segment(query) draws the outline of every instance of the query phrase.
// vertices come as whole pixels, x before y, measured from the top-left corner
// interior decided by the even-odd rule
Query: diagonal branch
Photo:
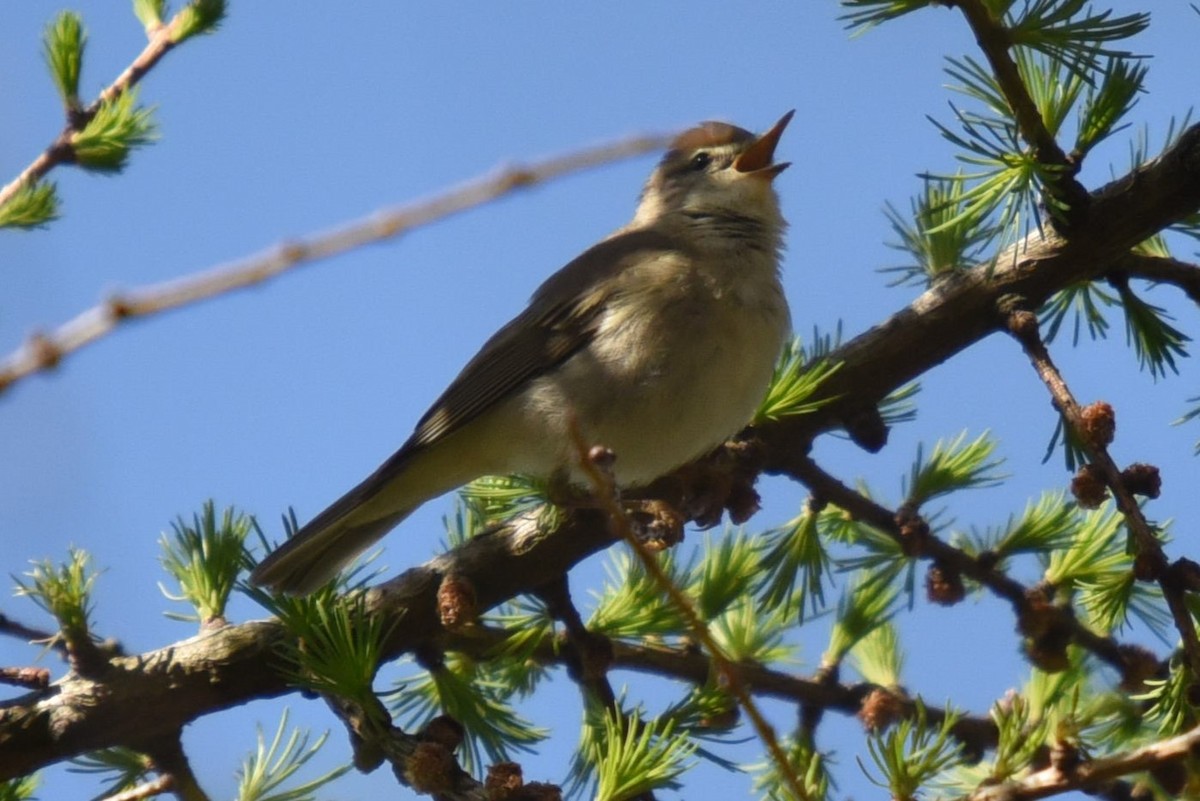
[[[71,144],[72,136],[85,127],[104,103],[114,100],[130,90],[178,44],[177,38],[187,9],[183,8],[168,22],[147,31],[149,41],[145,47],[114,81],[102,90],[95,101],[86,109],[70,115],[68,124],[52,143],[12,181],[0,189],[0,206],[4,205],[20,189],[39,180],[58,165],[73,162],[74,154]]]
[[[322,234],[275,246],[269,251],[170,280],[115,295],[46,333],[36,333],[0,363],[0,393],[24,377],[56,366],[68,355],[115,331],[121,323],[175,309],[258,284],[297,267],[366,245],[397,237],[411,230],[485,204],[515,192],[542,184],[555,178],[661,149],[668,137],[661,135],[639,135],[545,159],[526,166],[509,166],[418,202],[380,211]]]
[[[1137,557],[1134,570],[1139,579],[1157,581],[1173,618],[1193,675],[1200,675],[1200,643],[1192,614],[1186,603],[1184,584],[1173,570],[1169,570],[1160,539],[1142,511],[1120,470],[1108,452],[1105,442],[1089,435],[1083,412],[1053,361],[1040,335],[1036,315],[1028,311],[1014,311],[1010,316],[1010,334],[1020,343],[1051,395],[1054,404],[1087,452],[1091,465],[1098,469],[1126,522]]]
[[[1033,149],[1035,157],[1040,164],[1061,169],[1053,191],[1059,193],[1068,205],[1073,216],[1088,199],[1088,192],[1075,178],[1078,168],[1063,150],[1047,127],[1009,51],[1012,45],[1008,30],[994,18],[983,0],[956,0],[947,4],[960,8],[988,62],[1000,88],[1014,115],[1020,133]]]
[[[1190,757],[1200,745],[1200,726],[1183,734],[1124,753],[1088,760],[1068,770],[1052,766],[1020,779],[982,788],[968,796],[964,801],[1023,801],[1043,798],[1076,790],[1087,792],[1095,789],[1122,776],[1181,761]]]

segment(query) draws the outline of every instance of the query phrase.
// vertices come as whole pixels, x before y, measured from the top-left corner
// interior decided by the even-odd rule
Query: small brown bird
[[[589,249],[549,278],[534,294],[527,309],[493,335],[424,416],[407,442],[372,474],[331,505],[262,562],[251,575],[252,583],[300,595],[315,590],[424,502],[485,474],[564,475],[580,483],[571,428],[576,425],[588,443],[603,445],[615,453],[614,476],[621,486],[642,485],[704,454],[747,425],[764,395],[791,324],[779,274],[785,227],[773,181],[789,164],[773,162],[775,148],[793,113],[789,112],[761,137],[723,122],[706,122],[678,136],[648,180],[632,222]]]

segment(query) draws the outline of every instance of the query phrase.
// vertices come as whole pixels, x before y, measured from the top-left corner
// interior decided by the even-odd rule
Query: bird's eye
[[[701,151],[697,153],[691,158],[690,163],[691,168],[695,170],[704,170],[711,162],[712,158],[709,153]]]

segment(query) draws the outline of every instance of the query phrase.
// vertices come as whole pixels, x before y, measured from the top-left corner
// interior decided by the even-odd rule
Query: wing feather
[[[549,372],[591,341],[599,324],[606,301],[619,281],[613,280],[633,265],[658,253],[679,248],[677,243],[664,234],[646,230],[635,230],[616,235],[591,248],[548,279],[534,294],[529,307],[492,336],[420,420],[413,435],[389,463],[418,448],[426,447],[463,427],[533,378]]]

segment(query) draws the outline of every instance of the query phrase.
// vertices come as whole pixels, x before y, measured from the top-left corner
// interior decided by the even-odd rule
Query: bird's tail
[[[303,527],[299,532],[270,554],[255,568],[250,577],[251,583],[292,595],[306,595],[321,587],[357,556],[379,540],[409,514],[408,510],[384,518],[357,523],[352,519],[337,520],[327,525],[316,526],[317,520]]]

